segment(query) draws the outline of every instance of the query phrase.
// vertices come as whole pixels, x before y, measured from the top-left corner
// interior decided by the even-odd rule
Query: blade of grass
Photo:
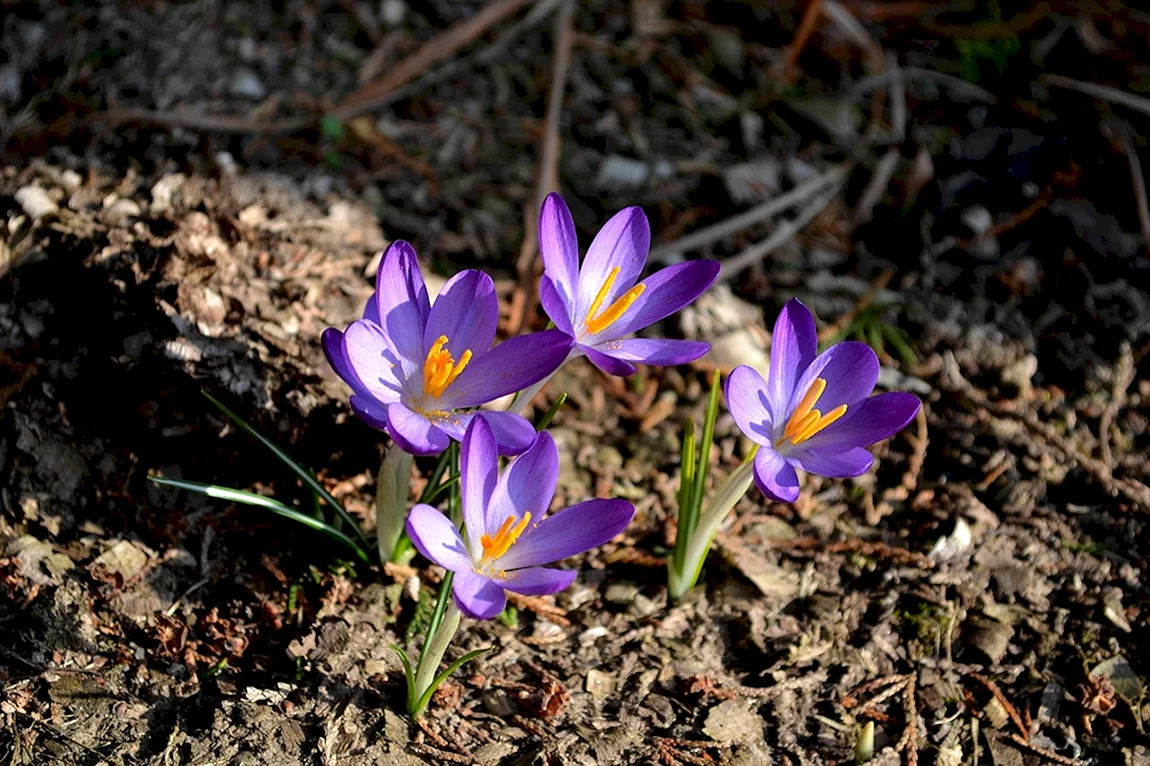
[[[441,480],[448,466],[450,459],[450,452],[446,450],[440,454],[436,467],[429,478],[428,482],[421,495],[419,503],[430,503],[432,498],[438,494],[441,490]]]
[[[316,530],[320,531],[351,549],[365,562],[370,563],[370,559],[366,551],[357,544],[355,540],[337,529],[307,514],[295,510],[271,498],[252,492],[225,487],[162,477],[148,477],[154,483],[194,492],[215,498],[263,508]]]
[[[372,544],[360,527],[358,522],[322,485],[308,470],[295,461],[281,448],[254,428],[206,391],[202,391],[203,395],[228,418],[263,445],[290,468],[306,485],[332,507],[335,512],[353,529],[365,547],[370,548]]]
[[[721,373],[716,369],[712,379],[712,384],[707,406],[702,438],[698,443],[698,466],[695,472],[693,492],[691,506],[691,517],[694,523],[697,523],[701,510],[707,477],[709,470],[710,457],[718,411]],[[693,527],[690,531],[695,532]]]
[[[453,662],[441,673],[435,678],[419,700],[414,709],[413,717],[418,717],[426,707],[435,691],[451,674],[464,664],[481,655],[491,650],[491,647],[485,647],[467,653]]]
[[[566,401],[568,397],[567,393],[563,391],[556,399],[548,410],[538,422],[535,426],[536,432],[541,432],[549,426],[555,416]]]

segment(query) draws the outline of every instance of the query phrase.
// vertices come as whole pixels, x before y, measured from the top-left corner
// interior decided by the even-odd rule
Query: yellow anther
[[[465,350],[457,363],[448,350],[444,348],[448,341],[447,335],[440,335],[427,354],[424,367],[424,392],[434,398],[440,397],[444,392],[465,369],[472,357],[472,353],[470,349]]]
[[[810,438],[841,418],[847,412],[847,405],[843,404],[824,415],[819,410],[814,408],[827,386],[827,381],[821,377],[815,379],[788,421],[782,437],[776,441],[775,446],[779,447],[788,441],[796,445]]]
[[[484,534],[481,538],[481,544],[483,551],[482,563],[495,560],[503,556],[523,533],[531,521],[531,513],[526,511],[517,524],[515,515],[508,516],[503,522],[494,536]]]
[[[600,313],[600,308],[607,297],[614,283],[620,272],[620,267],[616,266],[611,271],[592,302],[585,319],[585,326],[588,334],[596,334],[604,330],[620,318],[643,293],[647,287],[642,284],[635,285]]]

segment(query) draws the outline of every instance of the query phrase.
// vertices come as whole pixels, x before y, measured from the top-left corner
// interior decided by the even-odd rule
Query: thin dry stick
[[[556,21],[555,30],[555,53],[552,73],[543,147],[540,158],[534,204],[529,205],[525,213],[525,235],[517,263],[517,271],[521,284],[532,278],[538,249],[538,212],[546,196],[557,189],[561,139],[559,127],[570,66],[573,37],[573,22],[574,0],[565,0]]]
[[[1112,473],[1114,465],[1111,444],[1111,427],[1115,419],[1126,402],[1126,391],[1134,381],[1135,373],[1135,365],[1132,350],[1128,342],[1123,341],[1110,399],[1100,418],[1099,427],[1100,455],[1106,470]]]
[[[788,50],[782,65],[783,74],[782,79],[784,83],[789,84],[794,82],[797,66],[798,57],[806,47],[820,17],[823,0],[810,0],[795,36],[795,40]]]
[[[1123,122],[1118,122],[1115,126],[1116,133],[1128,160],[1140,225],[1143,236],[1143,245],[1150,253],[1150,202],[1148,202],[1147,191],[1141,165],[1136,148],[1132,139],[1129,126]]]
[[[1150,116],[1150,99],[1149,99],[1108,86],[1082,81],[1061,75],[1047,74],[1040,77],[1039,82],[1048,85],[1077,91],[1106,102],[1125,106]]]

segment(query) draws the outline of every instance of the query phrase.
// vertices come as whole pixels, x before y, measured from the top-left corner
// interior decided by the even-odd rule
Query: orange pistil
[[[485,564],[490,561],[497,560],[507,552],[526,529],[531,519],[531,512],[525,512],[522,518],[516,524],[516,517],[512,514],[504,520],[494,536],[484,534],[481,538],[481,544],[484,552],[481,563]]]
[[[441,335],[429,351],[426,358],[424,368],[424,392],[434,398],[439,398],[461,373],[465,369],[472,357],[472,353],[470,349],[465,350],[457,363],[448,350],[444,348],[448,341],[447,335]]]
[[[616,266],[612,269],[604,283],[601,287],[591,305],[586,316],[585,323],[587,333],[596,334],[606,329],[621,317],[642,294],[647,286],[638,283],[626,292],[600,313],[601,307],[620,272],[620,267]]]
[[[822,378],[816,378],[793,413],[787,424],[782,437],[775,444],[775,448],[780,447],[788,441],[795,445],[802,443],[843,417],[848,409],[845,403],[823,415],[820,410],[814,408],[827,386],[827,381]]]

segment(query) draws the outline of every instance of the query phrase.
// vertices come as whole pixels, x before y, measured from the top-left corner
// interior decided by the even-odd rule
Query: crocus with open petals
[[[921,405],[917,398],[908,393],[886,393],[871,397],[880,370],[876,353],[863,342],[841,342],[818,354],[814,316],[799,300],[791,299],[776,320],[767,381],[749,366],[739,366],[728,377],[726,392],[728,407],[741,432],[760,446],[754,464],[754,480],[766,496],[780,502],[794,502],[800,494],[796,468],[824,477],[841,478],[858,476],[870,470],[874,458],[865,447],[894,435],[915,417]]]
[[[539,228],[539,246],[546,271],[539,286],[542,306],[557,328],[571,337],[574,343],[572,355],[584,354],[604,372],[625,377],[635,372],[634,363],[673,365],[688,363],[706,354],[711,346],[703,342],[625,337],[684,308],[712,285],[719,274],[719,264],[711,260],[697,260],[666,267],[640,282],[650,243],[650,228],[642,209],[630,206],[613,216],[595,237],[580,268],[576,231],[569,210],[560,195],[551,193],[542,206]]]
[[[455,573],[452,587],[456,603],[465,614],[478,619],[491,619],[504,610],[507,590],[526,595],[544,595],[561,591],[572,583],[577,572],[542,566],[598,547],[625,529],[635,512],[632,504],[620,499],[593,499],[547,515],[558,479],[558,455],[553,439],[545,432],[499,475],[495,441],[485,413],[471,422],[462,443],[460,474],[464,535],[437,508],[423,504],[413,506],[406,523],[407,533],[417,549],[429,560]]]
[[[478,406],[527,387],[550,375],[565,359],[571,346],[570,338],[556,329],[515,338],[492,347],[498,320],[498,304],[493,280],[478,270],[461,271],[445,283],[432,306],[415,253],[410,244],[398,240],[389,247],[378,270],[376,292],[368,302],[362,319],[352,323],[344,332],[331,327],[322,334],[324,352],[338,375],[354,389],[349,403],[358,417],[373,426],[387,431],[401,448],[413,454],[437,454],[447,448],[450,439],[461,439]],[[501,454],[519,454],[533,442],[536,432],[522,416],[506,412],[492,412],[487,415]]]

